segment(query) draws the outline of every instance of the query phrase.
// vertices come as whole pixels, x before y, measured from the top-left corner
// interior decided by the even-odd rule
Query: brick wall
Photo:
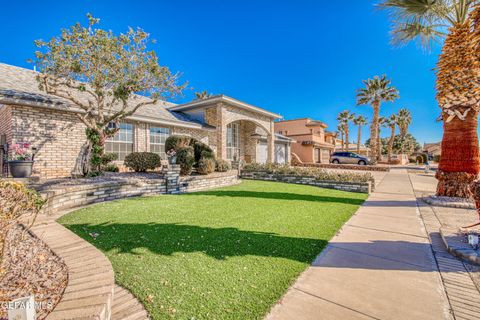
[[[1,105],[0,103],[0,136],[5,135],[6,135],[6,141],[7,143],[11,143],[12,139],[12,122],[11,107],[7,105]]]
[[[12,107],[13,120],[12,129],[12,143],[28,142],[38,149],[35,159],[35,163],[33,169],[33,175],[45,178],[70,176],[79,165],[81,150],[86,142],[85,133],[85,127],[73,113],[56,110],[50,110],[25,106],[16,106]]]
[[[80,164],[82,149],[86,145],[85,127],[73,112],[25,106],[5,106],[0,109],[0,135],[3,131],[7,134],[9,143],[27,142],[37,149],[33,171],[33,175],[45,179],[64,177],[68,177],[75,173],[80,173]],[[150,151],[150,126],[156,126],[134,121],[134,151],[140,152],[145,151]],[[171,129],[173,134],[182,134],[189,135],[210,145],[216,140],[209,139],[213,132],[203,130],[163,126]],[[122,162],[117,162],[123,172]]]

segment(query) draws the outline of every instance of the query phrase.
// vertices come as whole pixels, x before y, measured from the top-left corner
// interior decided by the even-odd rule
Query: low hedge
[[[217,159],[216,162],[216,166],[215,170],[218,172],[227,172],[227,171],[231,170],[231,166],[230,162],[227,161],[222,159]]]
[[[356,183],[361,182],[370,182],[374,183],[374,178],[371,173],[330,172],[324,170],[320,168],[310,167],[296,167],[287,165],[269,164],[259,164],[255,163],[253,164],[248,164],[244,166],[243,171],[248,172],[265,172],[271,174],[299,176],[307,176],[314,177],[318,180],[327,181],[350,182]]]
[[[206,175],[214,172],[215,171],[216,163],[214,159],[210,158],[201,158],[198,163],[197,166],[197,171],[199,174],[203,174]]]
[[[124,164],[127,167],[137,172],[144,172],[148,170],[153,170],[161,166],[161,159],[159,155],[155,153],[149,152],[133,152],[125,157]]]

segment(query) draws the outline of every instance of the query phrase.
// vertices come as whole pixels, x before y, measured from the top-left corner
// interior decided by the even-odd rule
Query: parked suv
[[[366,157],[364,157],[352,152],[334,152],[330,157],[330,163],[339,164],[351,164],[366,165],[370,163],[370,159]]]

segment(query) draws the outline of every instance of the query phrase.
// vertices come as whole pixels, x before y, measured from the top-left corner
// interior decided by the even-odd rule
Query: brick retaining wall
[[[189,192],[202,190],[227,186],[239,183],[240,181],[237,171],[231,171],[222,173],[217,172],[206,176],[190,176],[180,177],[180,192]]]
[[[259,171],[255,172],[247,172],[243,171],[241,174],[241,179],[261,180],[283,182],[288,183],[310,185],[319,187],[339,190],[353,192],[366,193],[370,193],[374,188],[374,184],[369,182],[361,182],[357,183],[349,182],[325,181],[318,180],[312,176],[299,176],[287,175],[273,174]]]
[[[387,166],[364,165],[359,165],[337,164],[331,164],[311,163],[304,163],[300,164],[296,164],[295,166],[302,167],[312,167],[330,169],[340,169],[349,170],[370,171],[382,171],[389,172],[390,170],[391,169]]]
[[[81,185],[64,185],[60,184],[52,186],[46,187],[37,186],[36,188],[42,196],[48,200],[43,210],[47,214],[53,214],[57,212],[96,203],[131,197],[164,194],[168,193],[173,194],[183,192],[189,192],[227,186],[239,183],[238,172],[234,171],[222,173],[215,173],[204,176],[195,176],[179,177],[177,170],[169,170],[165,176],[148,179],[125,178],[114,181],[104,181],[80,184]]]

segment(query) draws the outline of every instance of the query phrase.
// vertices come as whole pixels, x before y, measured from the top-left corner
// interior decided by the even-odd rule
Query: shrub
[[[155,153],[147,152],[133,152],[125,157],[124,164],[127,167],[137,172],[144,172],[149,169],[152,170],[161,166],[161,159],[159,155]]]
[[[165,142],[165,150],[168,151],[173,149],[173,150],[177,151],[182,148],[190,145],[191,143],[192,138],[187,136],[173,135],[169,137],[168,137]]]
[[[113,164],[109,164],[105,166],[104,171],[109,172],[119,172],[119,169],[117,165]]]
[[[215,171],[216,163],[214,159],[210,158],[201,158],[197,165],[197,172],[200,174],[209,174]]]
[[[7,234],[16,221],[21,217],[30,214],[34,217],[31,222],[32,224],[36,216],[46,201],[35,191],[28,188],[23,184],[17,182],[0,180],[0,258],[2,258],[3,252],[4,240]]]
[[[180,174],[183,175],[189,175],[192,171],[193,166],[195,162],[194,153],[193,148],[188,146],[189,147],[184,147],[179,149],[177,152],[177,162],[180,166]]]
[[[105,153],[101,158],[102,165],[103,165],[106,167],[109,163],[118,159],[118,155],[114,153]],[[107,169],[106,171],[108,171]]]
[[[231,165],[228,161],[221,159],[217,159],[216,162],[216,171],[221,172],[226,172],[230,170],[231,170]]]
[[[207,158],[214,159],[214,154],[212,149],[207,145],[206,144],[194,139],[192,139],[192,145],[194,149],[195,163],[196,161],[197,167],[201,158]]]
[[[440,161],[441,156],[439,155],[434,155],[433,157],[433,161],[439,163]]]

